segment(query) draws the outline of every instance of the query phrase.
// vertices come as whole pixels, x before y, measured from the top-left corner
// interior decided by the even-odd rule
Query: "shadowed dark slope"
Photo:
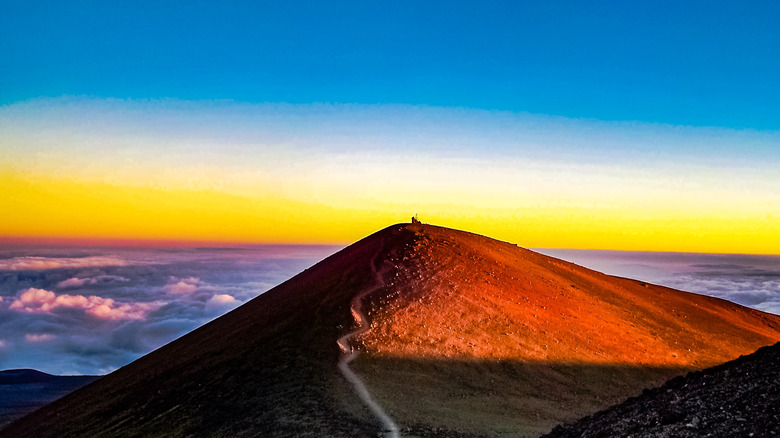
[[[374,435],[379,427],[345,384],[336,366],[340,352],[335,340],[351,325],[350,301],[372,277],[369,262],[376,253],[405,235],[393,226],[347,248],[239,308],[23,419],[0,432],[3,437],[138,436],[320,436]]]
[[[556,427],[546,438],[569,438],[622,437],[631,436],[637,438],[722,436],[763,438],[780,436],[780,343],[770,347],[763,347],[754,353],[712,368],[675,378],[658,388],[646,391],[640,396],[630,399],[623,403],[565,426]]]
[[[780,340],[780,318],[720,300],[609,276],[475,234],[427,225],[392,225],[362,240],[224,316],[0,431],[2,437],[140,436],[375,436],[382,428],[337,369],[340,351],[336,341],[355,327],[350,300],[371,288],[363,303],[371,328],[349,343],[362,351],[350,366],[404,433],[425,436],[536,436],[558,423],[590,414],[686,371],[720,363]]]
[[[596,406],[610,406],[645,388],[660,384],[668,377],[683,374],[687,369],[677,367],[610,364],[568,364],[500,359],[410,358],[367,357],[355,365],[356,372],[363,376],[379,402],[383,404],[401,426],[402,433],[407,436],[443,437],[460,436],[489,437],[512,437],[537,436],[548,431],[556,424],[594,411]]]

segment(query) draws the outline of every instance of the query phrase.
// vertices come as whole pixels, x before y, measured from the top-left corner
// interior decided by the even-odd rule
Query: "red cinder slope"
[[[373,327],[360,338],[367,353],[359,358],[355,368],[365,375],[369,386],[398,423],[424,431],[438,426],[497,435],[535,435],[558,423],[590,413],[681,373],[721,363],[780,340],[780,318],[722,300],[607,275],[479,235],[428,225],[409,225],[405,231],[415,233],[393,262],[398,268],[388,273],[385,289],[370,296],[369,315]],[[443,418],[453,419],[444,425]]]

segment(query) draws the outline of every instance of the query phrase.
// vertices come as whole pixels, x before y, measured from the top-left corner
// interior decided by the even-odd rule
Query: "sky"
[[[263,243],[347,244],[376,230],[418,214],[423,221],[464,229],[534,247],[776,254],[780,245],[780,61],[780,32],[775,22],[780,6],[773,2],[258,2],[181,2],[4,1],[0,3],[0,175],[3,188],[2,239],[129,239]]]

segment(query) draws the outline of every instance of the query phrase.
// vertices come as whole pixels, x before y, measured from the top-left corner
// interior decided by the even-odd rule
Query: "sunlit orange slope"
[[[388,282],[386,293],[374,295],[372,318],[375,327],[362,338],[366,347],[373,355],[439,358],[507,359],[548,362],[703,367],[721,363],[780,339],[780,318],[722,300],[604,274],[479,235],[428,225],[406,227],[416,233],[405,256],[408,267],[395,272]]]
[[[360,338],[367,353],[358,360],[358,366],[380,399],[401,424],[436,427],[430,419],[453,418],[452,428],[501,435],[533,435],[561,422],[630,396],[673,375],[718,364],[780,340],[780,318],[718,299],[607,275],[479,235],[428,225],[408,225],[398,232],[409,234],[386,274],[385,288],[368,297],[372,329]]]

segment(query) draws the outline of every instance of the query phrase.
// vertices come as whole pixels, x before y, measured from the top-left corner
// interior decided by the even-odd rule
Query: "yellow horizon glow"
[[[2,190],[0,237],[26,238],[317,244],[349,244],[377,230],[419,214],[424,222],[475,232],[526,247],[727,253],[778,254],[780,243],[780,133],[579,120],[463,109],[400,106],[308,105],[243,105],[233,103],[93,100],[77,99],[44,99],[0,108],[0,186]]]
[[[599,207],[573,204],[552,209],[544,205],[518,208],[481,208],[473,206],[474,199],[463,199],[456,205],[451,201],[428,205],[418,200],[406,204],[400,199],[388,199],[360,208],[353,205],[339,205],[339,199],[302,200],[274,194],[271,187],[253,196],[238,195],[207,189],[168,189],[139,186],[123,186],[100,182],[80,182],[73,179],[36,177],[5,172],[0,177],[0,183],[4,187],[6,212],[0,227],[0,236],[49,238],[175,241],[202,241],[236,243],[348,244],[391,224],[408,221],[411,215],[418,213],[424,222],[460,229],[515,243],[524,247],[726,253],[777,254],[780,243],[780,217],[753,212],[729,214],[707,211],[699,214],[685,209],[662,209],[656,204],[648,205],[649,211],[632,212],[620,206]]]

